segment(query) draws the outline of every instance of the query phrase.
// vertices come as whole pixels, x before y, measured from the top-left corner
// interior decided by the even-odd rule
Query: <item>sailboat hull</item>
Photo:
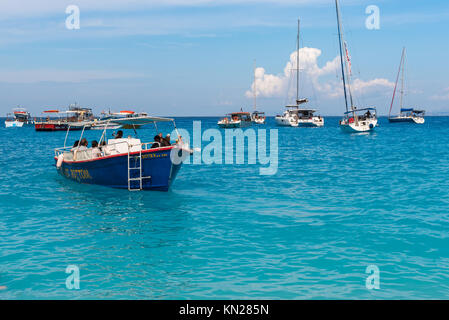
[[[389,118],[389,122],[394,123],[405,122],[410,123],[423,124],[425,123],[425,119],[422,117],[391,117],[393,118]]]
[[[355,122],[351,123],[349,123],[345,121],[341,121],[340,123],[340,127],[344,132],[351,133],[366,132],[373,131],[377,125],[378,120],[376,119],[370,119],[372,120],[359,121],[357,125]]]

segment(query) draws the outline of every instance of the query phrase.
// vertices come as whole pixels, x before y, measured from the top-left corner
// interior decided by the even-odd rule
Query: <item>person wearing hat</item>
[[[167,134],[166,137],[161,139],[162,146],[171,146],[170,138],[170,134]]]

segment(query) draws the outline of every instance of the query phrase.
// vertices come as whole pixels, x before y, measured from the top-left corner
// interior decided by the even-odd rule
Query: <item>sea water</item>
[[[341,132],[337,118],[327,117],[323,128],[304,128],[276,127],[272,118],[261,128],[278,129],[279,155],[278,172],[274,175],[259,175],[259,165],[193,164],[183,166],[169,192],[134,192],[72,182],[56,173],[53,148],[63,146],[65,132],[35,132],[33,128],[0,129],[0,299],[337,299],[448,299],[449,292],[449,117],[427,117],[425,125],[391,124],[383,117],[374,133],[353,135]],[[67,286],[67,266],[79,268],[79,289]],[[377,268],[378,289],[368,285],[367,266]],[[155,131],[152,127],[137,131],[143,141],[151,141]],[[191,131],[194,118],[178,118],[177,126]],[[216,118],[202,118],[202,129],[216,128]],[[101,131],[88,131],[87,140],[99,139]],[[69,135],[68,145],[79,138],[80,131]],[[166,134],[169,129],[163,126],[156,129]]]

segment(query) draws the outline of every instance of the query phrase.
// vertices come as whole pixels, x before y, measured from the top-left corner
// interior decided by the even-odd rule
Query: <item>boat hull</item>
[[[368,120],[360,121],[359,121],[357,126],[355,122],[349,123],[345,123],[341,122],[340,124],[340,128],[345,132],[352,133],[366,132],[373,131],[377,125],[378,120],[376,119],[372,119],[367,121]]]
[[[253,119],[252,121],[256,124],[265,124],[265,119]]]
[[[219,122],[218,124],[219,128],[243,128],[251,126],[251,121],[237,121],[233,122],[224,123]]]
[[[5,121],[5,127],[8,128],[19,127],[23,127],[24,123],[25,122],[17,121]]]
[[[425,123],[424,117],[391,117],[393,118],[389,118],[389,122],[394,123],[398,123],[403,122],[421,124]]]
[[[298,122],[298,126],[301,127],[320,127],[324,126],[324,119],[322,118],[315,117],[311,119],[299,119]]]
[[[63,161],[61,165],[57,170],[61,175],[69,179],[80,183],[100,185],[115,188],[128,189],[128,153],[115,155],[84,161]],[[174,180],[182,164],[175,164],[171,161],[170,154],[172,147],[167,148],[153,149],[142,151],[142,177],[148,177],[142,179],[142,190],[146,190],[167,191]],[[133,152],[130,158],[130,167],[139,167],[139,160],[133,156],[139,156],[139,152]],[[131,180],[130,189],[135,190],[140,189],[140,180]],[[130,178],[137,178],[139,175],[139,170],[130,170]],[[57,159],[55,156],[55,164],[57,164]]]
[[[35,123],[35,130],[38,131],[67,131],[67,130],[69,126],[67,123]],[[71,126],[69,131],[75,131],[82,130],[83,126]]]
[[[275,121],[278,126],[291,126],[295,127],[298,126],[298,123],[294,121],[289,118],[283,117],[275,117]]]

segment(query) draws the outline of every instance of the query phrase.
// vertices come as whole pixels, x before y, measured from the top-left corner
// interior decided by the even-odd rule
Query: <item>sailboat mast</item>
[[[254,111],[256,111],[256,98],[257,94],[256,87],[256,59],[254,59]]]
[[[403,102],[404,86],[404,77],[405,59],[405,46],[403,49],[402,72],[401,77],[401,88],[400,105],[401,110],[403,106]]]
[[[298,105],[299,95],[299,56],[300,38],[300,19],[298,19],[298,23],[297,42],[297,55],[296,59],[297,65],[297,77],[296,82],[297,86],[296,95],[296,102]]]
[[[348,102],[346,88],[345,70],[344,65],[343,59],[342,44],[341,26],[339,9],[338,0],[335,0],[336,6],[337,21],[338,29],[339,43],[340,57],[342,76],[343,85],[345,101],[346,112],[348,112]]]
[[[397,75],[394,89],[391,103],[389,111],[389,119],[391,116],[391,112],[394,101],[396,90],[399,78],[399,76],[401,72],[401,68],[403,63],[405,51],[405,46],[402,51],[402,53],[399,67]]]

